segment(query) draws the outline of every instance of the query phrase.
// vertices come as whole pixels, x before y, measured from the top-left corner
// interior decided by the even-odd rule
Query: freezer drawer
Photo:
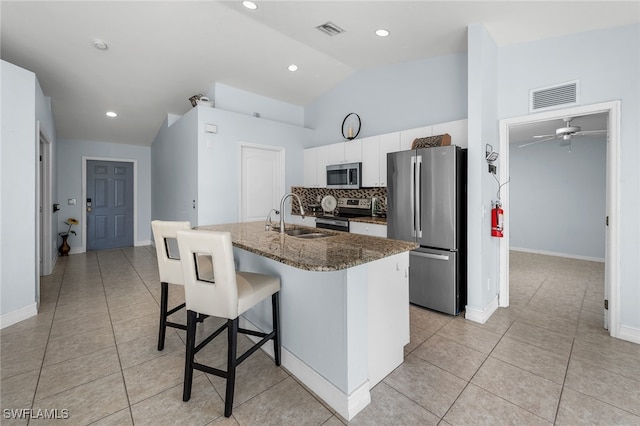
[[[458,266],[458,253],[456,252],[433,249],[420,248],[410,252],[409,285],[409,298],[411,303],[441,312],[457,316],[461,311],[463,295],[460,286],[461,282]]]

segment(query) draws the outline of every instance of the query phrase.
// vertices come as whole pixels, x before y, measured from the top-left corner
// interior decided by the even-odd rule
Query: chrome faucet
[[[284,206],[287,198],[292,196],[296,198],[299,204],[300,210],[300,214],[304,220],[305,215],[303,207],[300,199],[297,194],[290,193],[283,196],[280,203],[280,234],[285,234],[285,222],[284,218],[285,214]]]
[[[275,209],[271,209],[265,221],[265,229],[266,231],[270,231],[273,225],[271,218],[271,215],[272,213],[279,214],[281,213],[279,211]]]

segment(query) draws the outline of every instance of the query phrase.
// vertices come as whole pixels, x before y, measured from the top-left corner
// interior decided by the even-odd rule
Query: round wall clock
[[[359,115],[355,113],[349,113],[344,119],[342,123],[342,134],[345,139],[350,140],[355,139],[358,135],[360,131],[361,127],[361,121]]]

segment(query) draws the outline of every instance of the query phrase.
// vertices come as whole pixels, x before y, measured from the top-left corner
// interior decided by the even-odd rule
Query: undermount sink
[[[285,230],[285,234],[296,238],[313,239],[327,237],[334,235],[332,234],[318,232],[312,229],[295,228],[291,229]]]

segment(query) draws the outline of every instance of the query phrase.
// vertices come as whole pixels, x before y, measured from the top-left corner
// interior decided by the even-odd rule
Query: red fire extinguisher
[[[491,213],[491,236],[496,237],[503,238],[503,231],[504,227],[503,222],[503,216],[504,212],[501,206],[501,201],[494,201]]]

